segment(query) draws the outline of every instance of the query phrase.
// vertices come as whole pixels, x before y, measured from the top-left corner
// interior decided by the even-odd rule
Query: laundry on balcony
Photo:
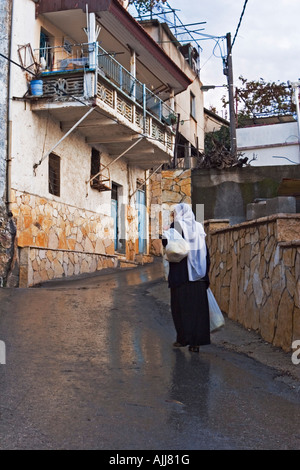
[[[89,66],[89,60],[86,56],[81,58],[74,58],[64,59],[60,61],[59,65],[59,69],[60,71],[64,70],[88,68]]]

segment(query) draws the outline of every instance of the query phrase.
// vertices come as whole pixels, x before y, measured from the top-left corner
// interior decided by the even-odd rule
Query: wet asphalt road
[[[6,343],[6,365],[0,365],[0,449],[69,449],[144,450],[300,449],[300,386],[293,386],[274,380],[275,374],[273,369],[243,354],[225,349],[216,343],[202,348],[199,354],[172,347],[175,335],[168,305],[152,294],[163,283],[161,266],[155,263],[134,269],[102,272],[95,276],[87,276],[77,280],[53,282],[34,289],[0,289],[0,339]]]

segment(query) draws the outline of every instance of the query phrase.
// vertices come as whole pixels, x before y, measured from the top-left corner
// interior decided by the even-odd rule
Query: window
[[[49,186],[49,193],[50,193],[56,196],[60,196],[60,157],[52,153],[49,156],[48,178]]]
[[[96,175],[100,172],[100,153],[97,149],[93,148],[92,147],[91,160],[91,177],[95,176]],[[100,180],[100,175],[99,175],[91,181],[91,187],[94,188],[98,188],[98,184]]]
[[[190,94],[190,114],[195,120],[196,118],[196,109],[195,96],[191,91]]]
[[[114,183],[112,183],[111,195],[111,199],[117,201],[118,199],[118,185]]]
[[[54,58],[53,54],[53,50],[50,48],[51,46],[52,39],[48,32],[42,29],[41,28],[40,37],[40,60],[42,61],[43,58],[45,68],[49,70],[52,70],[53,66],[53,62]]]

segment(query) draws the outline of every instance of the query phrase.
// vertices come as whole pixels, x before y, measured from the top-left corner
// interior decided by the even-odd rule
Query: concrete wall
[[[218,221],[207,221],[204,226],[208,234],[207,241],[210,250],[211,260],[210,278],[211,282],[211,288],[221,309],[232,319],[257,332],[268,342],[286,351],[290,351],[292,342],[300,338],[300,215],[286,215],[282,214],[247,222],[231,227],[225,227],[225,221],[219,221],[223,228],[218,229]]]
[[[205,109],[204,110],[204,118],[205,128],[204,126],[205,133],[208,133],[215,132],[221,129],[222,126],[229,127],[229,122],[218,115],[209,110]]]
[[[0,287],[6,284],[7,274],[9,270],[14,252],[14,237],[15,231],[13,222],[8,213],[6,204],[7,200],[7,159],[9,156],[8,149],[9,147],[7,138],[8,130],[8,118],[9,102],[8,98],[9,86],[9,61],[2,56],[0,59],[0,147]],[[9,58],[10,54],[10,38],[11,16],[12,1],[7,0],[0,3],[0,24],[1,52],[5,57]]]
[[[256,159],[250,163],[252,166],[281,165],[289,165],[293,162],[299,165],[300,161],[300,149],[298,139],[298,126],[297,122],[287,122],[268,125],[264,125],[241,128],[237,128],[237,143],[238,151],[243,152],[244,156],[251,160],[255,154]]]
[[[247,218],[247,204],[253,203],[256,198],[272,198],[277,196],[280,184],[284,178],[300,179],[300,165],[284,165],[286,166],[254,167],[250,167],[222,170],[206,170],[200,169],[192,170],[192,194],[193,208],[195,209],[197,204],[204,204],[204,219],[229,219],[231,225],[245,221]]]

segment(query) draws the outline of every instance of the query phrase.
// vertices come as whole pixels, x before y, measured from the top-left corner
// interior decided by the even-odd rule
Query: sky
[[[244,14],[232,50],[233,73],[235,86],[240,86],[239,75],[249,80],[258,80],[262,77],[265,81],[279,83],[300,80],[300,0],[248,0],[248,3],[243,0],[168,0],[169,6],[178,9],[177,14],[183,24],[187,24],[205,21],[206,24],[188,28],[205,28],[199,33],[220,37],[230,33],[233,40],[246,2]],[[200,79],[204,85],[223,85],[227,83],[227,79],[223,72],[223,65],[221,54],[226,54],[226,41],[214,39],[208,39],[194,33],[193,36],[202,39],[199,43],[202,49],[200,57]],[[227,93],[226,88],[216,88],[205,93],[204,103],[205,107],[216,106],[220,115],[222,107],[220,100],[221,96]]]

